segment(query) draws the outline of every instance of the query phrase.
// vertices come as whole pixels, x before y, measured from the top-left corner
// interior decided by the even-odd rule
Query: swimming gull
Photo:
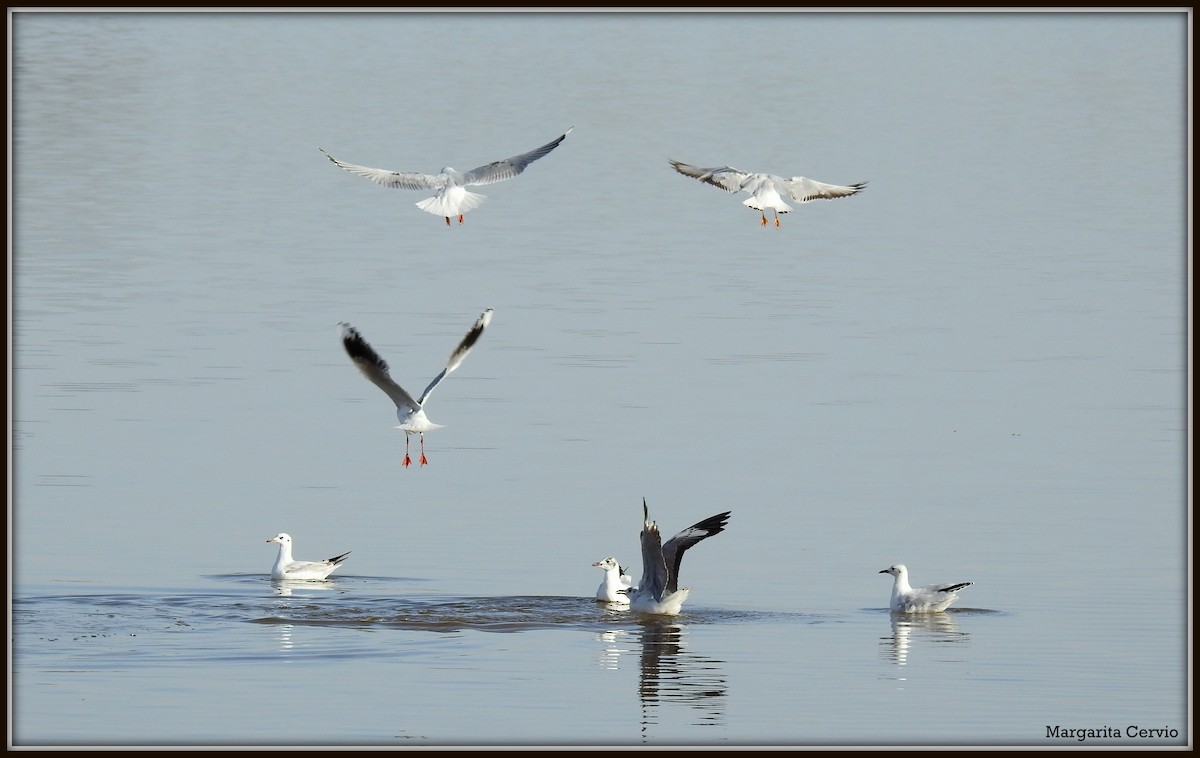
[[[684,552],[702,540],[720,533],[725,527],[730,515],[728,511],[707,518],[681,531],[663,545],[657,523],[649,520],[647,504],[643,498],[644,526],[640,536],[643,562],[643,574],[638,588],[629,590],[631,611],[676,616],[690,593],[690,588],[679,588],[678,583],[680,567]]]
[[[292,555],[292,539],[288,533],[280,533],[265,542],[270,543],[279,543],[279,552],[277,558],[271,570],[271,579],[276,580],[324,580],[346,560],[349,552],[321,561],[305,561],[295,560]]]
[[[409,443],[411,434],[419,434],[421,446],[420,465],[428,464],[424,451],[424,433],[444,426],[430,421],[425,414],[424,406],[435,387],[461,364],[469,352],[491,321],[493,309],[489,308],[482,313],[450,355],[445,367],[426,387],[420,398],[416,400],[390,377],[387,364],[366,341],[355,327],[345,322],[341,322],[343,346],[352,361],[368,379],[385,392],[395,402],[397,419],[401,422],[398,427],[406,432],[406,453],[402,464],[407,468],[410,464]]]
[[[632,587],[632,578],[626,572],[625,568],[620,566],[616,558],[612,557],[607,557],[592,564],[595,567],[601,567],[604,571],[604,578],[596,592],[596,600],[624,604],[629,604],[630,599],[626,591]]]
[[[891,611],[910,613],[943,611],[958,599],[957,591],[971,585],[972,581],[952,584],[931,585],[914,588],[910,586],[907,569],[904,564],[896,564],[878,572],[889,574],[895,577],[890,600]]]
[[[319,148],[335,165],[385,187],[435,191],[434,196],[417,202],[417,207],[432,214],[443,216],[449,227],[452,216],[457,216],[459,224],[463,223],[463,214],[479,206],[486,196],[468,191],[465,187],[485,185],[511,179],[524,171],[528,165],[550,153],[573,131],[573,127],[556,139],[536,149],[507,159],[494,161],[464,173],[449,167],[442,168],[438,175],[415,172],[401,172],[355,165],[338,160]]]
[[[856,194],[865,188],[866,182],[844,186],[829,184],[798,176],[789,179],[771,174],[746,172],[728,166],[717,168],[700,168],[671,159],[670,165],[682,174],[731,192],[744,191],[751,195],[742,203],[762,214],[761,225],[767,225],[765,209],[772,209],[775,215],[774,226],[780,227],[779,213],[788,213],[792,208],[784,202],[783,196],[788,195],[793,201],[804,203],[818,199],[835,199]]]

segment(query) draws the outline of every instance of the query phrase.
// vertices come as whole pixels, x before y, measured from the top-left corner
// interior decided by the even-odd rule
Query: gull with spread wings
[[[334,164],[347,171],[366,178],[379,185],[394,188],[435,191],[435,195],[415,203],[421,210],[444,217],[448,227],[454,215],[462,224],[464,214],[480,205],[486,196],[468,191],[465,187],[491,184],[510,179],[520,174],[533,162],[547,155],[559,145],[573,128],[549,143],[523,154],[483,165],[464,173],[447,166],[436,175],[414,172],[402,172],[361,166],[340,161],[319,148]]]
[[[856,194],[865,189],[866,181],[846,186],[829,184],[798,176],[787,179],[783,177],[764,173],[751,173],[727,166],[716,168],[700,168],[671,159],[670,165],[678,172],[729,192],[745,191],[751,195],[742,204],[762,213],[761,226],[768,223],[764,210],[771,209],[774,213],[774,226],[780,227],[779,213],[786,213],[793,209],[784,200],[784,195],[799,203],[805,203],[818,199],[835,199]]]
[[[341,322],[343,346],[350,358],[363,375],[387,394],[396,405],[396,414],[400,424],[396,427],[406,432],[406,452],[403,464],[406,468],[410,465],[409,444],[411,435],[418,434],[421,444],[420,465],[428,464],[424,451],[424,433],[444,426],[432,422],[426,417],[425,406],[431,393],[447,375],[458,368],[491,321],[493,311],[490,307],[482,313],[450,355],[445,367],[430,383],[418,399],[414,400],[411,395],[391,378],[387,364],[366,341],[355,327],[345,322]]]

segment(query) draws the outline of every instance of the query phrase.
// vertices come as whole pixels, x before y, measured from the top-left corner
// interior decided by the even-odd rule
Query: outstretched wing
[[[354,326],[342,321],[342,340],[344,348],[352,361],[363,374],[367,378],[387,394],[399,408],[414,412],[420,408],[419,404],[399,385],[390,377],[387,364],[366,341]]]
[[[449,356],[446,366],[430,383],[426,388],[418,401],[420,405],[424,404],[435,387],[441,382],[444,377],[453,371],[460,365],[479,338],[490,323],[492,317],[493,309],[489,308],[482,313],[464,337]]]
[[[495,161],[486,165],[473,169],[463,175],[462,183],[470,185],[485,185],[511,179],[524,171],[529,164],[547,155],[559,145],[574,128],[570,127],[565,133],[554,140],[540,147],[526,153],[503,160]]]
[[[387,187],[395,188],[436,190],[444,186],[446,182],[445,176],[438,176],[415,172],[399,172],[383,169],[365,167],[340,161],[319,148],[323,154],[338,167],[357,175],[362,176],[377,184]]]
[[[735,192],[741,189],[752,174],[728,166],[716,168],[701,168],[689,165],[678,161],[670,160],[670,164],[677,172],[715,186],[728,192]]]
[[[667,592],[674,592],[678,590],[678,580],[682,558],[685,551],[699,542],[723,531],[727,523],[731,512],[727,511],[707,518],[683,530],[672,537],[662,548],[663,559],[668,572]]]
[[[867,182],[862,182],[846,186],[836,185],[820,182],[803,177],[793,177],[786,182],[791,198],[799,202],[807,202],[817,199],[835,199],[856,194],[865,188]]]
[[[648,510],[644,499],[644,526],[640,535],[643,566],[643,573],[637,589],[638,595],[649,595],[657,601],[662,599],[668,582],[667,564],[664,559],[660,533],[656,523],[649,521]]]

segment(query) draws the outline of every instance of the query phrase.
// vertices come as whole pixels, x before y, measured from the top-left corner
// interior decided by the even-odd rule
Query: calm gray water
[[[1097,730],[1083,746],[1190,745],[1187,109],[1188,14],[95,14],[15,13],[13,20],[11,744],[38,745],[954,744],[1081,745],[1067,730]],[[595,604],[596,560],[611,554],[640,574],[641,498],[666,533],[729,509],[729,529],[688,552],[681,574],[693,591],[681,617],[655,621]],[[404,441],[387,398],[358,374],[339,345],[337,322],[355,323],[411,391],[426,385],[476,315],[491,306],[496,317],[474,351],[432,398],[427,467],[402,468]],[[349,162],[400,170],[466,169],[541,146],[574,125],[566,142],[515,180],[482,188],[489,200],[453,227],[413,206],[424,194],[379,187],[333,167],[317,147]],[[671,171],[667,159],[869,185],[854,198],[798,206],[775,230],[732,196]],[[893,620],[885,566],[906,562],[916,583],[973,580],[953,613]],[[302,559],[354,552],[329,585],[274,587],[267,577],[277,531],[290,532]]]

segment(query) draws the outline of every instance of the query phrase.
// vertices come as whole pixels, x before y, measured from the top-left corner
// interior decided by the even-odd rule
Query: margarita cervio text
[[[1046,738],[1075,739],[1082,742],[1088,739],[1119,739],[1123,737],[1146,739],[1176,739],[1179,735],[1177,730],[1169,727],[1155,728],[1145,728],[1135,725],[1131,725],[1125,728],[1124,732],[1116,728],[1106,726],[1098,728],[1066,728],[1056,725],[1052,726],[1046,725]]]

